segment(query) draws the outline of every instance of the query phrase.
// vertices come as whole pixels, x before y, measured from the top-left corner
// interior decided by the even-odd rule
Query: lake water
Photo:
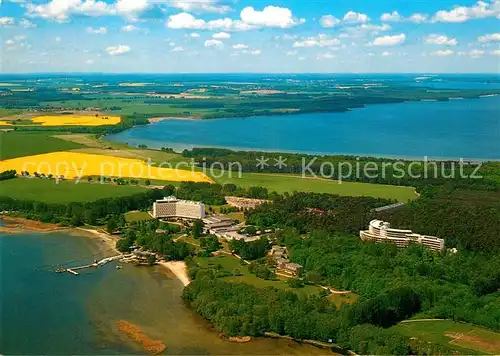
[[[115,326],[117,320],[123,319],[135,324],[150,338],[163,341],[167,346],[166,354],[204,355],[209,354],[333,354],[329,351],[282,340],[268,339],[258,339],[246,344],[237,344],[221,340],[207,322],[186,306],[181,297],[183,286],[174,276],[160,267],[154,268],[125,265],[122,270],[116,270],[113,263],[98,269],[87,270],[80,275],[58,274],[54,272],[59,264],[72,261],[71,266],[81,265],[103,257],[102,247],[96,239],[60,233],[43,234],[27,233],[11,235],[0,233],[0,354],[83,355],[146,354],[138,346],[120,333]]]
[[[426,156],[433,158],[500,159],[500,96],[476,99],[454,100],[447,102],[410,102],[395,104],[374,105],[344,113],[323,113],[206,120],[167,120],[149,125],[134,128],[108,137],[111,141],[127,143],[134,146],[144,144],[152,148],[170,147],[178,151],[195,147],[217,147],[247,150],[280,151],[325,154],[340,154],[422,158]]]

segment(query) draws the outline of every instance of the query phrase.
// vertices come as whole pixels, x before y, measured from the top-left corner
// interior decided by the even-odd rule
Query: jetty
[[[103,259],[99,261],[94,261],[94,263],[89,264],[75,267],[67,268],[63,268],[61,267],[56,270],[56,273],[63,273],[67,272],[75,276],[77,276],[80,274],[77,271],[90,268],[96,268],[101,267],[113,261],[125,259],[130,257],[132,255],[116,255],[118,256],[108,257]]]

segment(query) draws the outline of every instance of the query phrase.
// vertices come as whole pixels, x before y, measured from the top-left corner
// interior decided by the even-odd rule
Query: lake
[[[144,144],[151,148],[169,147],[179,151],[196,147],[215,147],[248,150],[277,151],[320,154],[339,154],[422,158],[426,156],[432,158],[454,158],[496,160],[500,159],[500,96],[476,99],[452,100],[445,102],[408,102],[396,104],[373,105],[343,113],[320,113],[223,119],[199,120],[167,120],[144,126],[137,127],[107,137],[108,140],[136,145]]]
[[[98,239],[63,233],[36,234],[27,232],[18,234],[0,233],[1,292],[0,297],[0,354],[19,355],[33,354],[44,355],[90,355],[145,354],[144,350],[117,331],[116,320],[126,320],[136,325],[150,338],[162,341],[167,347],[165,354],[188,355],[229,354],[263,354],[267,355],[290,354],[332,354],[331,351],[283,340],[261,338],[246,344],[237,344],[222,340],[206,321],[185,305],[182,299],[183,285],[168,271],[160,267],[136,267],[128,264],[118,271],[113,262],[99,269],[88,269],[76,277],[66,273],[58,274],[54,272],[58,265],[70,262],[70,266],[85,264],[109,255],[110,251],[105,252]]]

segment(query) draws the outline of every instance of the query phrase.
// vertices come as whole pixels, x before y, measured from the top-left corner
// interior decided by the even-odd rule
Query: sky
[[[500,0],[469,1],[465,0],[0,0],[1,69],[2,73],[67,72],[146,73],[213,73],[236,72],[284,73],[494,73],[500,72]]]

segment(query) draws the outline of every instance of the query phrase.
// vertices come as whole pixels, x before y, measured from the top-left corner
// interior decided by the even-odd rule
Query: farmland
[[[13,158],[53,152],[65,151],[84,147],[84,145],[74,142],[67,141],[55,138],[45,133],[31,132],[0,132],[0,160],[4,160]]]
[[[17,178],[0,182],[0,190],[4,196],[20,200],[25,200],[42,201],[46,203],[61,203],[59,204],[74,202],[89,202],[104,198],[115,197],[128,196],[146,191],[147,188],[132,186],[119,186],[111,184],[94,184],[82,183],[78,184],[68,181],[61,181],[57,184],[54,180],[40,179]]]
[[[33,124],[39,124],[43,126],[94,126],[115,125],[121,122],[121,118],[117,116],[98,116],[97,114],[94,116],[70,115],[39,116],[32,119]]]
[[[62,175],[66,178],[71,179],[87,176],[98,176],[111,177],[155,179],[169,181],[180,181],[209,182],[211,181],[207,176],[200,172],[196,172],[185,170],[148,166],[145,162],[141,160],[74,152],[53,152],[34,156],[20,157],[0,162],[0,171],[15,170],[19,172],[25,171],[58,177]]]

